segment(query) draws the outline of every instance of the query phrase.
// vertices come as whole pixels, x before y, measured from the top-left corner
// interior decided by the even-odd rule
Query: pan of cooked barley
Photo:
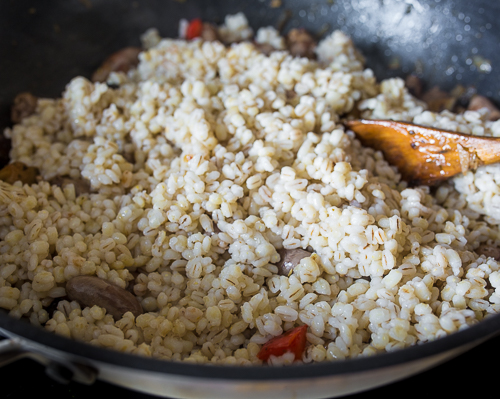
[[[98,380],[161,397],[190,398],[332,398],[372,389],[425,371],[495,338],[500,327],[500,165],[483,166],[431,187],[409,185],[379,151],[363,146],[343,123],[346,118],[391,119],[483,136],[500,136],[500,81],[493,76],[500,61],[497,2],[440,0],[330,1],[266,0],[240,2],[227,0],[53,1],[6,0],[0,3],[0,125],[2,132],[0,187],[0,367],[26,357],[41,363],[56,381],[92,385]]]

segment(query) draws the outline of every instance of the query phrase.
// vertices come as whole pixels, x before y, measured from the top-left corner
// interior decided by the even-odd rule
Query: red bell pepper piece
[[[292,352],[295,356],[295,360],[301,360],[306,346],[306,339],[307,325],[301,325],[303,326],[296,327],[279,336],[273,338],[263,345],[257,355],[258,358],[264,361],[267,361],[271,355],[280,356],[288,352]]]
[[[200,37],[202,32],[203,24],[202,20],[200,18],[196,18],[196,19],[191,20],[188,25],[186,32],[186,38],[189,40],[193,39],[197,37]]]

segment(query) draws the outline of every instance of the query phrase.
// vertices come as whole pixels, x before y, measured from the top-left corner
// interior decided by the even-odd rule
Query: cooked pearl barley
[[[497,260],[475,254],[480,246],[500,242],[498,188],[500,166],[488,166],[457,176],[433,194],[427,187],[407,188],[381,154],[364,147],[337,122],[352,112],[366,119],[395,119],[488,136],[500,136],[500,124],[488,121],[487,111],[460,114],[427,112],[425,104],[411,96],[401,79],[393,78],[377,82],[348,37],[336,30],[317,45],[317,60],[290,57],[278,32],[271,27],[257,30],[256,41],[284,50],[264,55],[249,40],[253,33],[242,13],[227,18],[217,31],[225,43],[162,39],[154,32],[145,33],[139,65],[128,73],[112,72],[109,84],[91,82],[80,76],[70,81],[60,99],[39,99],[36,113],[4,132],[12,141],[11,159],[39,168],[41,181],[30,186],[0,184],[0,306],[16,318],[24,317],[50,331],[114,350],[171,360],[242,365],[261,363],[256,354],[268,339],[303,323],[308,326],[306,351],[301,361],[308,363],[369,355],[430,341],[473,324],[500,309],[500,267]],[[64,300],[66,281],[78,275],[96,276],[135,293],[145,312],[136,318],[129,312],[116,321],[99,306],[86,307]],[[278,274],[279,251],[301,248],[310,252],[286,277]],[[270,359],[270,365],[292,364],[293,353]],[[75,184],[62,187],[48,183],[57,176],[72,179]],[[79,180],[91,186],[80,194]],[[49,313],[55,300],[58,310]]]

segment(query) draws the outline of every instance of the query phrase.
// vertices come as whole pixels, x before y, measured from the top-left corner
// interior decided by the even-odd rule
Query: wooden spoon
[[[459,173],[464,173],[468,170],[475,170],[478,166],[492,164],[500,161],[500,138],[481,137],[402,122],[387,120],[362,120],[344,120],[344,125],[355,133],[363,145],[371,147],[382,152],[389,163],[397,167],[403,179],[412,185],[432,185],[449,178]]]

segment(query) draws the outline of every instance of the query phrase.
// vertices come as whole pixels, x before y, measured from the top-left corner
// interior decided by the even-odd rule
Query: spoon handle
[[[357,136],[364,145],[382,151],[388,162],[397,167],[403,178],[411,184],[427,184],[431,185],[460,173],[464,173],[468,170],[474,170],[480,166],[500,162],[500,138],[475,136],[404,122],[389,120],[367,120],[361,119],[344,121],[345,126],[355,132]]]
[[[470,152],[474,151],[477,156],[481,162],[482,165],[489,165],[495,163],[500,162],[500,138],[492,137],[480,137],[470,136],[458,133],[455,133],[457,143],[461,144],[465,148]]]

